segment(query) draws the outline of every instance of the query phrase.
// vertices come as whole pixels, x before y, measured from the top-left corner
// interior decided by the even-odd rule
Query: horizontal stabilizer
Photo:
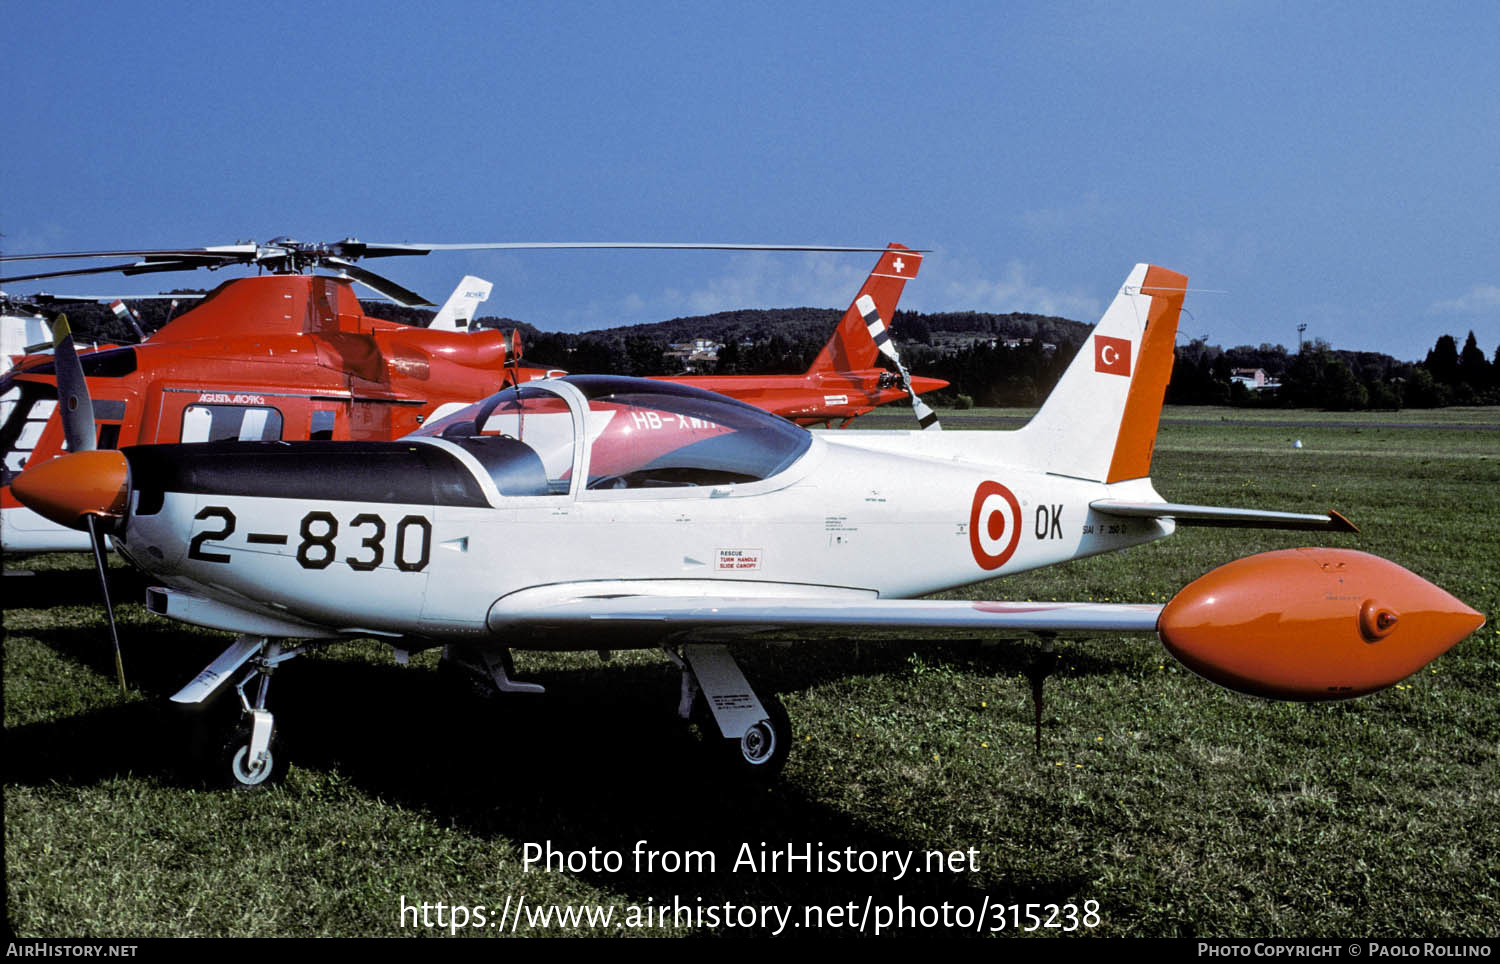
[[[1248,528],[1263,528],[1356,533],[1360,530],[1349,520],[1334,510],[1326,514],[1305,514],[1251,509],[1158,502],[1128,502],[1108,500],[1098,500],[1090,503],[1090,509],[1115,516],[1146,518],[1173,518],[1179,525]]]

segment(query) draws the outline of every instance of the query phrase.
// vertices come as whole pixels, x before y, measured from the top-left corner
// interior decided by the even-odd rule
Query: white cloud
[[[874,256],[813,254],[796,255],[756,252],[733,256],[726,269],[689,285],[669,286],[653,293],[634,292],[606,301],[595,301],[579,316],[590,325],[649,321],[749,308],[813,307],[842,309],[848,306],[868,275]],[[925,258],[920,274],[906,287],[900,307],[920,311],[1034,312],[1092,322],[1098,318],[1103,306],[1097,293],[1060,290],[1035,282],[1033,268],[1017,260],[995,267],[935,250]]]
[[[932,294],[915,290],[925,280],[920,278],[913,284],[908,306],[925,311],[970,311],[1002,313],[1029,312],[1088,321],[1096,320],[1103,308],[1097,297],[1079,292],[1060,291],[1035,283],[1031,277],[1031,269],[1021,261],[1011,260],[996,274],[972,264],[956,264],[948,268],[932,260],[924,266],[924,271],[931,271],[927,280]]]
[[[1487,312],[1500,310],[1500,286],[1485,284],[1475,286],[1468,292],[1457,298],[1433,303],[1428,309],[1428,313],[1459,313],[1466,314]]]
[[[662,318],[750,308],[793,307],[842,308],[848,305],[867,276],[874,257],[868,263],[855,260],[855,256],[832,256],[825,254],[788,255],[762,252],[732,256],[728,269],[719,275],[706,278],[691,288],[669,288],[654,296],[629,295],[622,304],[631,315],[641,315],[647,305],[656,307]]]

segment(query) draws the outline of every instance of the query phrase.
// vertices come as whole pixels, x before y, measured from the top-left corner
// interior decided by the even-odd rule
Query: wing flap
[[[1161,502],[1131,502],[1112,500],[1097,500],[1089,504],[1092,510],[1115,516],[1144,518],[1173,518],[1179,525],[1302,530],[1357,533],[1359,528],[1337,511],[1330,510],[1327,514],[1310,514]]]

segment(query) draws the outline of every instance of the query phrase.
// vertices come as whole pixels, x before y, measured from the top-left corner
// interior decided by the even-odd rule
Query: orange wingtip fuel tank
[[[1276,699],[1310,701],[1352,698],[1390,686],[1421,668],[1484,624],[1483,616],[1437,586],[1390,561],[1355,550],[1302,548],[1257,554],[1219,567],[1188,585],[1163,608],[1157,627],[1165,646],[1183,664],[1205,678],[1239,692]]]
[[[46,518],[65,526],[82,529],[84,515],[115,517],[123,515],[127,504],[129,475],[128,464],[123,454],[116,450],[94,450],[65,454],[28,468],[12,481],[12,492],[21,503]]]

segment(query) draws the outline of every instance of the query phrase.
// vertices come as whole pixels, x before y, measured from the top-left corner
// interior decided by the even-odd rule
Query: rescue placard
[[[758,548],[751,549],[718,549],[716,570],[721,571],[744,571],[757,570],[761,569],[762,550]]]

